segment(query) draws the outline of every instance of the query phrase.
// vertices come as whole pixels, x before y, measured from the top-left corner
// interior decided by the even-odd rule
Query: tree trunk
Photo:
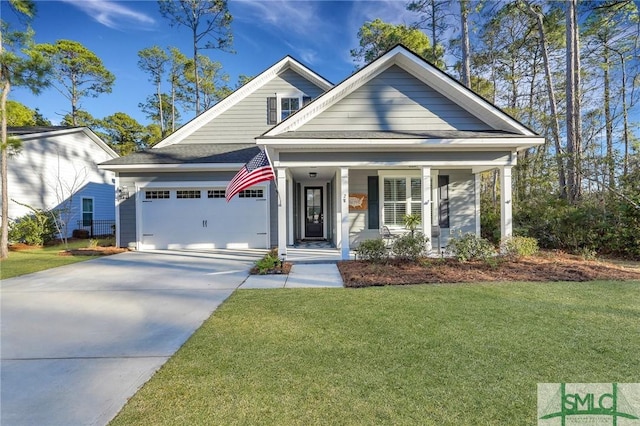
[[[164,135],[165,131],[165,125],[164,123],[163,108],[161,90],[161,83],[162,82],[158,81],[157,88],[158,103],[159,113],[159,118],[161,130],[161,134]]]
[[[198,59],[197,36],[196,29],[194,26],[193,31],[193,59],[194,71],[195,93],[195,106],[196,116],[200,115],[200,89],[199,84],[198,63]]]
[[[461,27],[462,61],[461,80],[464,85],[469,88],[471,87],[470,64],[470,48],[468,24],[468,17],[469,11],[468,4],[468,0],[460,0]]]
[[[534,9],[531,4],[527,4],[529,13],[536,19],[543,59],[547,89],[552,120],[551,127],[556,152],[555,157],[558,170],[558,180],[560,195],[563,199],[567,197],[566,177],[563,156],[563,150],[561,144],[561,135],[559,120],[559,115],[557,109],[557,104],[554,87],[548,50],[548,45],[543,22],[543,15]]]
[[[610,83],[610,73],[609,75],[610,60],[608,48],[605,43],[603,54],[603,95],[605,122],[606,154],[607,175],[606,177],[605,186],[615,187],[615,164],[613,148],[613,126],[611,114]]]
[[[8,94],[11,86],[7,76],[5,76],[0,99],[1,131],[0,159],[1,191],[1,199],[2,203],[1,212],[2,218],[0,242],[0,259],[6,259],[8,256],[8,196],[8,168],[7,164],[8,158],[7,131],[6,103]],[[0,53],[2,51],[0,46]]]
[[[621,83],[622,113],[623,113],[623,139],[624,147],[623,170],[623,176],[626,177],[628,173],[629,153],[629,133],[628,114],[628,110],[626,96],[626,76],[625,59],[623,53],[617,52],[619,54],[621,61],[622,78]]]
[[[577,0],[567,0],[566,27],[566,38],[567,42],[566,51],[566,66],[567,82],[566,86],[567,108],[567,151],[568,159],[567,163],[568,187],[568,198],[570,202],[574,202],[581,196],[581,182],[580,161],[581,157],[580,102],[579,89],[580,81],[579,72],[580,68],[579,55],[579,45],[577,15]]]

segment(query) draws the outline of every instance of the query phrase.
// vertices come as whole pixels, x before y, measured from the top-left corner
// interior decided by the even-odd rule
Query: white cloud
[[[122,29],[130,26],[134,24],[140,29],[154,25],[155,21],[151,16],[137,11],[128,7],[121,3],[108,0],[61,0],[76,7],[101,24],[112,29]]]
[[[259,1],[251,0],[234,0],[232,4],[242,6],[238,13],[234,13],[234,19],[252,23],[257,26],[268,26],[278,31],[293,37],[307,37],[327,24],[319,19],[319,2],[315,1],[302,1],[280,0]]]

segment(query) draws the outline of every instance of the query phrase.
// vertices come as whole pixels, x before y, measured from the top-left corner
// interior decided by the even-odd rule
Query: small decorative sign
[[[367,194],[349,194],[349,211],[360,211],[367,210],[368,206],[367,201]]]

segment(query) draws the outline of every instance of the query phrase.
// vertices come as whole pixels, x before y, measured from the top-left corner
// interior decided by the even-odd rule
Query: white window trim
[[[399,230],[404,229],[404,226],[395,224],[387,224],[385,221],[384,207],[385,203],[384,194],[384,178],[401,178],[406,179],[406,192],[407,196],[406,201],[406,213],[411,214],[412,197],[411,196],[411,179],[421,179],[421,171],[417,170],[379,170],[378,175],[382,180],[382,184],[379,185],[380,215],[380,226],[386,226],[393,230]]]
[[[283,122],[282,115],[282,109],[281,100],[284,98],[296,98],[298,99],[300,110],[303,106],[303,101],[304,93],[300,91],[293,91],[295,92],[290,92],[276,93],[277,119],[277,123]]]
[[[93,197],[84,196],[82,197],[81,198],[80,215],[80,219],[81,221],[83,226],[85,226],[84,223],[84,216],[85,212],[84,207],[84,199],[88,199],[92,201],[91,205],[92,207],[91,213],[92,217],[92,222],[95,221],[95,198]]]

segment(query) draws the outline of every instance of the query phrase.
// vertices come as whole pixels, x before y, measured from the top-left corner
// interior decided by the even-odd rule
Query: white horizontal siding
[[[393,66],[311,120],[297,130],[304,131],[321,131],[325,130],[346,131],[391,131],[466,130],[491,130],[491,127],[461,107],[440,94],[397,66]]]
[[[81,131],[77,131],[38,139],[23,140],[21,153],[9,159],[8,166],[9,219],[16,219],[30,212],[29,208],[20,205],[12,200],[40,209],[52,209],[64,202],[70,195],[84,189],[93,188],[92,184],[110,186],[111,190],[99,192],[96,196],[96,207],[107,209],[106,213],[96,210],[96,214],[114,217],[113,172],[98,169],[97,164],[111,159],[112,157]],[[101,197],[106,197],[103,203]]]
[[[255,137],[260,135],[273,126],[267,124],[267,98],[282,94],[292,94],[299,91],[313,98],[318,96],[323,92],[320,88],[292,70],[287,70],[200,128],[180,142],[181,144],[202,143],[253,143]]]

